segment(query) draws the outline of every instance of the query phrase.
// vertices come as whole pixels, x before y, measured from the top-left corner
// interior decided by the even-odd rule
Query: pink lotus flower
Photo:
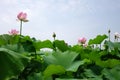
[[[78,39],[78,43],[85,44],[85,42],[88,40],[84,37],[81,37],[83,38]]]
[[[21,12],[17,15],[18,20],[25,22],[28,22],[27,17],[27,13]]]
[[[12,35],[16,35],[20,32],[15,29],[10,29],[12,30],[7,32]]]

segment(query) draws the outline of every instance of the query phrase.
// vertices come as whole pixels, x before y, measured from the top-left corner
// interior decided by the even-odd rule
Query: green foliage
[[[110,80],[120,80],[120,65],[119,65],[115,66],[115,67],[111,69],[107,69],[105,68],[102,73],[102,74],[106,76],[104,77]]]
[[[79,45],[73,45],[75,46],[71,47],[71,50],[76,52],[79,53],[82,51],[83,51],[83,47]]]
[[[28,62],[30,60],[28,58],[24,56],[10,50],[4,48],[0,48],[0,65],[1,63],[0,68],[0,80],[5,80],[10,78],[13,77],[17,76],[24,68]]]
[[[9,43],[10,39],[11,36],[7,34],[2,34],[4,35],[0,35],[0,45],[5,45]]]
[[[90,39],[88,44],[90,45],[93,44],[101,44],[103,41],[104,40],[109,37],[105,36],[107,35],[98,35],[96,38],[92,39]]]
[[[32,39],[28,36],[23,36],[20,40],[20,42],[23,47],[25,51],[30,52],[36,52],[34,44],[34,39]]]
[[[60,65],[64,67],[66,71],[73,71],[73,72],[77,71],[77,70],[79,66],[84,64],[86,62],[84,61],[75,61],[75,60],[78,55],[78,53],[67,51],[63,53],[59,52],[56,52],[51,55],[45,56],[44,59],[46,63],[51,64]]]
[[[53,64],[49,65],[45,70],[44,73],[44,77],[45,79],[50,77],[55,74],[59,75],[64,74],[65,74],[65,70],[64,67],[63,67],[59,65],[54,65]]]
[[[66,44],[64,40],[55,40],[53,43],[55,48],[57,48],[61,51],[63,52],[68,50],[69,48],[67,44],[67,42]]]
[[[67,44],[64,40],[54,40],[53,42],[49,40],[43,40],[45,41],[37,40],[28,36],[12,35],[4,34],[0,36],[0,64],[1,62],[0,71],[0,80],[120,80],[119,76],[120,74],[120,42],[114,42],[105,40],[108,37],[105,35],[99,35],[95,38],[89,40],[88,45],[87,47],[77,44],[72,46]],[[45,48],[53,49],[51,51],[47,50],[47,51],[40,50]],[[97,45],[101,44],[104,46],[96,47],[96,48],[91,45]],[[103,44],[104,39],[105,41]]]
[[[49,48],[53,49],[54,48],[52,42],[50,40],[47,40],[43,41],[38,41],[34,42],[35,49],[38,50],[42,49],[43,48]]]
[[[94,73],[91,69],[85,69],[84,76],[85,74],[88,79],[89,77],[89,80],[102,80],[101,75],[99,75],[99,76]]]
[[[74,79],[73,77],[73,79],[69,78],[56,78],[56,80],[78,80],[78,79]],[[85,79],[79,79],[80,80],[87,80]]]
[[[110,54],[119,54],[120,48],[120,42],[117,42],[105,41],[105,49],[110,52],[112,53]]]
[[[96,61],[96,64],[102,67],[113,68],[115,66],[120,64],[120,60],[113,59],[109,59],[105,61]]]
[[[44,80],[41,73],[33,73],[35,74],[31,74],[31,75],[27,77],[27,80]]]
[[[19,35],[14,35],[2,34],[4,35],[0,35],[0,45],[15,44],[18,43],[19,39]]]

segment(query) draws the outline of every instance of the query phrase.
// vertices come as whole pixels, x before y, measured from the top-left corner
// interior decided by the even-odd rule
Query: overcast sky
[[[29,35],[32,37],[34,37],[41,40],[47,40],[45,39],[53,40],[52,36],[53,32],[55,32],[57,36],[57,39],[61,40],[65,40],[68,44],[76,44],[78,40],[78,38],[82,37],[86,37],[87,39],[88,40],[93,38],[97,36],[95,35],[102,34],[107,34],[107,33],[110,28],[111,32],[111,37],[113,37],[113,34],[116,32],[120,32],[120,0],[0,0],[0,24],[1,28],[0,30],[0,34],[5,34],[12,29],[16,29],[19,30],[19,22],[15,20],[18,18],[16,17],[18,13],[22,11],[27,13],[29,22],[23,24],[23,35]]]

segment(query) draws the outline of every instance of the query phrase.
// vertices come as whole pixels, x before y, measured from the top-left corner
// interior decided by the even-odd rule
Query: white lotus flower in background
[[[120,33],[116,32],[114,34],[115,38],[120,38]]]

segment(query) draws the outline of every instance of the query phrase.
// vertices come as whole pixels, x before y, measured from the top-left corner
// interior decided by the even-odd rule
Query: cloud
[[[1,2],[0,0],[0,4],[5,5],[13,5],[17,3],[17,0],[2,0]]]
[[[7,32],[8,30],[9,29],[14,27],[19,28],[19,23],[16,22],[17,14],[21,11],[23,11],[27,13],[28,15],[29,22],[24,24],[25,27],[23,27],[23,33],[30,35],[34,35],[38,37],[40,32],[41,35],[40,36],[44,36],[41,34],[47,35],[43,38],[45,39],[52,38],[48,36],[52,36],[50,34],[55,31],[58,35],[57,35],[59,39],[61,38],[73,42],[71,41],[75,41],[74,37],[75,38],[77,39],[80,34],[80,36],[84,34],[90,35],[88,37],[92,35],[101,32],[102,34],[102,31],[105,32],[105,27],[104,30],[100,31],[102,25],[103,26],[102,28],[107,25],[108,26],[116,26],[115,29],[118,30],[120,24],[118,24],[119,22],[119,16],[120,10],[119,12],[120,7],[119,5],[120,1],[118,0],[114,1],[110,0],[102,0],[98,1],[90,0],[1,0],[0,5],[1,5],[0,10],[0,15],[1,19],[0,20],[0,25],[4,26],[4,30],[1,30]],[[73,35],[73,36],[70,35],[74,34]],[[89,30],[88,28],[89,26]]]
[[[59,2],[53,3],[57,5],[53,5],[53,8],[59,12],[62,12],[60,13],[64,12],[68,12],[76,9],[80,3],[80,0],[59,0],[57,1]]]
[[[1,18],[1,19],[4,23],[9,24],[13,23],[12,22],[10,19],[12,18],[10,16],[6,16],[6,15]]]

